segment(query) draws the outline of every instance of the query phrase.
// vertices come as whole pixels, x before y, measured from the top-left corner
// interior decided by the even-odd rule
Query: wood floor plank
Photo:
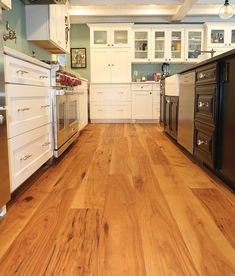
[[[192,189],[193,192],[206,208],[220,230],[222,232],[229,242],[233,247],[235,250],[235,204],[234,204],[223,195],[222,193],[215,189]]]
[[[99,271],[98,275],[102,275],[109,276],[109,275],[116,276],[124,275],[129,276],[135,275],[136,276],[146,276],[142,245],[137,219],[137,215],[135,212],[134,206],[135,202],[131,190],[131,185],[129,176],[119,175],[113,175],[108,177],[108,190],[107,190],[105,206],[102,222],[102,229],[100,237],[99,252]]]

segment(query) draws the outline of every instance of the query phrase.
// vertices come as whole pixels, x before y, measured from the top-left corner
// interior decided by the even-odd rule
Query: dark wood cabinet
[[[176,96],[165,96],[165,104],[164,111],[165,109],[164,116],[164,129],[168,134],[172,136],[172,138],[177,139],[178,121],[178,97]]]
[[[165,98],[165,80],[161,80],[160,87],[160,123],[163,127],[164,125],[164,114]]]

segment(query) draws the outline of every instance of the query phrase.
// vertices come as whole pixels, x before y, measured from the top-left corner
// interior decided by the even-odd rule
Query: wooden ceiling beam
[[[184,0],[184,2],[183,3],[174,16],[172,16],[172,20],[170,21],[180,21],[185,17],[195,4],[196,4],[197,0]]]

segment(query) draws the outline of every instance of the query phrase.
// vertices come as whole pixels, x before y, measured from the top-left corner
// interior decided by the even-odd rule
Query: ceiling
[[[220,21],[218,14],[219,8],[224,4],[224,0],[70,0],[71,10],[70,9],[71,23],[86,23],[107,22],[154,23],[166,23],[181,22],[186,23],[212,21]],[[235,7],[235,0],[229,3]],[[235,21],[235,17],[234,17],[228,21]]]

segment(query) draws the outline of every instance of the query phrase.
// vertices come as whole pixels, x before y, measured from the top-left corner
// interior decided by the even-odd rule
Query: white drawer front
[[[10,169],[11,175],[11,191],[13,191],[18,187],[30,176],[43,164],[53,155],[53,150],[51,130],[51,124],[41,127],[26,133],[18,136],[9,140]]]
[[[129,101],[131,98],[130,87],[129,85],[125,86],[114,86],[116,87],[110,86],[100,86],[96,85],[98,86],[92,86],[90,92],[90,99],[91,101],[100,102],[105,102],[103,101],[110,102],[116,102]]]
[[[159,120],[160,118],[160,104],[154,104],[153,107],[153,119],[155,119]]]
[[[161,91],[160,90],[160,83],[155,83],[157,84],[153,84],[153,90]]]
[[[139,90],[151,90],[153,89],[153,85],[151,84],[142,83],[140,84],[132,84],[132,90],[138,91]]]
[[[91,119],[131,119],[131,104],[132,103],[128,102],[126,103],[125,103],[117,105],[109,105],[95,104],[91,104],[91,112],[90,117],[91,115]]]
[[[5,55],[5,82],[9,83],[24,84],[31,85],[46,86],[50,86],[50,70],[30,63],[25,61],[20,60],[10,56]]]
[[[15,136],[49,123],[51,122],[51,112],[50,93],[50,89],[45,87],[29,86],[8,84],[6,86],[7,95],[8,115],[8,138],[11,138]]]

